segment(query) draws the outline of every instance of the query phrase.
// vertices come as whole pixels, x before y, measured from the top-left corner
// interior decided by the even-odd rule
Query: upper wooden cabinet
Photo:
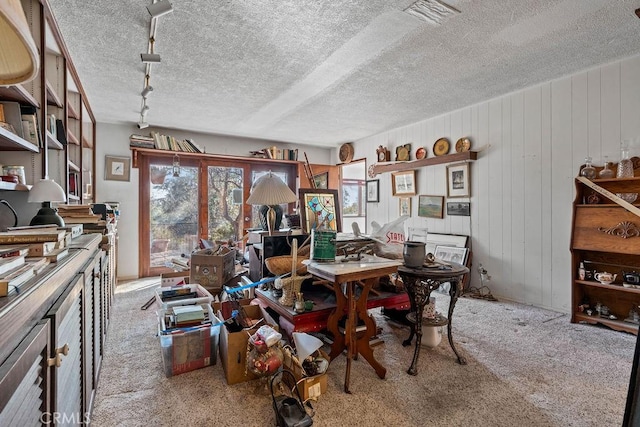
[[[5,112],[5,121],[11,126],[0,127],[0,165],[24,165],[27,185],[32,185],[45,175],[55,180],[66,190],[68,203],[92,203],[95,199],[92,187],[95,165],[95,119],[66,47],[51,13],[46,9],[49,3],[36,0],[24,0],[22,2],[35,42],[41,54],[39,75],[34,80],[18,85],[0,87],[0,102]],[[10,185],[0,185],[0,191],[15,189]]]

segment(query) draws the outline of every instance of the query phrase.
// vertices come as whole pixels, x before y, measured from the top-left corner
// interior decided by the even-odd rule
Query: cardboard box
[[[233,301],[228,300],[220,302],[217,301],[212,303],[213,310],[219,318],[223,319],[227,319],[231,317],[231,314],[234,306]],[[238,300],[238,303],[242,306],[250,305],[253,299],[247,299],[243,298]]]
[[[162,309],[157,311],[158,321],[158,334],[160,338],[160,342],[165,375],[169,377],[216,364],[221,325],[219,320],[213,313],[210,304],[202,304],[212,322],[212,326],[196,330],[177,333],[168,333],[165,321],[165,315],[168,311]]]
[[[223,248],[219,255],[209,255],[198,253],[191,254],[190,267],[190,283],[197,283],[201,285],[212,294],[216,295],[221,291],[224,284],[235,276],[235,249]]]
[[[290,358],[285,356],[284,363],[284,368],[292,372],[296,380],[299,393],[304,401],[311,399],[317,399],[322,394],[326,393],[327,387],[327,372],[313,376],[305,376],[301,367],[295,363]],[[318,352],[328,361],[330,361],[330,357],[321,348]]]
[[[259,378],[246,369],[247,346],[250,335],[256,332],[259,327],[266,324],[271,326],[277,330],[277,325],[273,318],[261,307],[257,305],[247,305],[243,307],[247,316],[254,319],[264,319],[264,321],[259,323],[249,330],[245,330],[238,332],[229,332],[226,326],[222,325],[220,333],[220,353],[223,369],[225,373],[226,380],[229,385],[243,382]],[[217,316],[225,320],[220,311]]]
[[[190,282],[190,274],[187,272],[172,272],[168,273],[161,273],[161,287],[189,284]]]
[[[156,289],[156,301],[160,308],[166,310],[171,307],[183,305],[205,304],[212,305],[213,297],[208,291],[198,284],[185,284],[187,285],[182,285],[167,287],[163,287]],[[197,297],[185,298],[181,299],[163,298],[163,294],[167,291],[172,291],[192,293],[196,293]]]

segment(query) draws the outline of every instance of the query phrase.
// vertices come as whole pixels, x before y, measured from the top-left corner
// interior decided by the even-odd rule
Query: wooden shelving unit
[[[632,310],[640,312],[640,289],[623,286],[623,272],[640,272],[640,217],[597,192],[576,178],[576,197],[573,203],[573,212],[572,233],[570,247],[572,255],[572,275],[571,292],[572,298],[571,321],[603,325],[615,330],[638,335],[638,324],[628,321]],[[617,179],[595,179],[593,183],[613,193],[640,193],[640,176],[631,178]],[[594,272],[604,272],[616,274],[616,280],[611,284],[602,284],[593,278]],[[582,262],[588,274],[584,280],[579,277],[578,270]],[[598,306],[606,306],[609,314],[601,315],[596,311]]]
[[[416,169],[425,166],[466,161],[472,161],[477,160],[478,151],[465,151],[467,152],[449,154],[445,155],[426,158],[417,160],[402,162],[389,162],[377,163],[373,165],[372,169],[375,174],[379,174],[387,172],[392,172]]]
[[[88,184],[94,181],[93,176],[95,169],[95,121],[76,71],[52,14],[48,9],[48,3],[37,0],[23,0],[22,4],[27,12],[27,20],[40,55],[39,75],[31,81],[11,86],[0,87],[0,100],[20,103],[22,120],[36,125],[30,127],[38,134],[36,139],[31,133],[23,138],[0,127],[0,164],[23,165],[29,181],[46,175],[58,182],[66,191],[68,196],[75,196],[78,200],[85,190],[89,190],[86,203],[94,201],[93,189]],[[0,191],[22,191],[25,186],[16,186],[10,183],[2,183]],[[23,129],[23,123],[14,118],[15,123],[10,124],[16,129]],[[47,149],[41,149],[45,142]],[[74,190],[71,194],[72,181]]]

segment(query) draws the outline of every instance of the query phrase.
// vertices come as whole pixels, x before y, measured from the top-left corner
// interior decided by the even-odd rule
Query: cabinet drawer
[[[605,206],[597,205],[577,205],[575,213],[572,243],[572,249],[591,250],[635,255],[640,253],[640,218],[623,208],[610,205]]]

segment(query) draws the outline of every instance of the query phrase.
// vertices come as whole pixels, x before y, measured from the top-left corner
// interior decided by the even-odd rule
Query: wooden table
[[[332,333],[334,340],[331,349],[330,357],[332,361],[346,349],[347,353],[347,363],[344,386],[345,392],[350,393],[349,386],[351,361],[361,354],[364,358],[374,369],[381,379],[385,379],[386,369],[375,358],[369,343],[370,338],[376,333],[376,326],[374,321],[367,311],[367,301],[368,295],[377,278],[396,272],[401,263],[400,261],[370,256],[366,256],[363,261],[341,262],[342,257],[337,257],[335,263],[324,263],[310,262],[307,267],[308,272],[319,278],[327,280],[332,283],[336,298],[336,307],[328,318],[327,329]],[[361,332],[355,331],[360,320],[367,328]],[[339,328],[339,322],[346,312],[344,331]],[[362,290],[359,297],[355,296],[357,286],[361,286]]]
[[[454,309],[462,288],[461,284],[462,276],[470,272],[468,268],[460,264],[450,263],[449,267],[439,266],[431,268],[426,267],[412,268],[402,266],[398,268],[398,272],[403,281],[411,303],[411,311],[406,317],[412,324],[411,332],[408,339],[403,342],[404,347],[410,345],[414,335],[417,335],[412,363],[407,372],[412,375],[417,375],[417,364],[421,346],[423,324],[430,326],[442,326],[447,325],[448,341],[460,364],[466,364],[466,360],[459,354],[454,345],[452,334],[452,327],[451,322]],[[449,304],[447,317],[439,315],[434,319],[423,319],[424,306],[428,303],[431,292],[439,288],[441,284],[447,282],[451,284],[449,293],[451,298]]]

